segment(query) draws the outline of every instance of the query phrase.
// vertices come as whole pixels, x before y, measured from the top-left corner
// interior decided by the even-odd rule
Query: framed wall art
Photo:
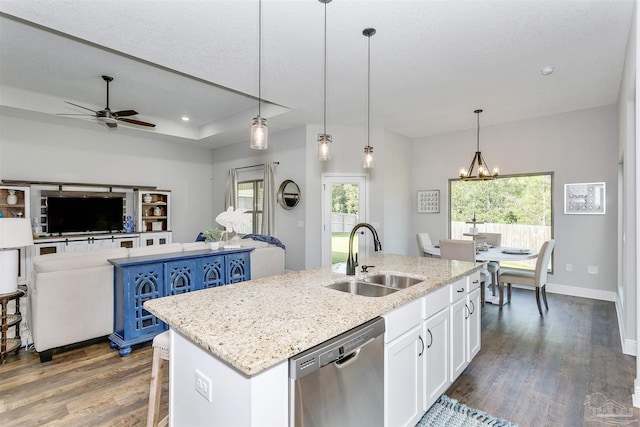
[[[597,182],[595,183],[573,183],[564,185],[564,214],[606,214],[605,182]]]
[[[422,190],[417,192],[417,213],[439,213],[440,209],[440,190]]]

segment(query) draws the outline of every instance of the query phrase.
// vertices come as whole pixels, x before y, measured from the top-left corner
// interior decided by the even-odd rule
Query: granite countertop
[[[431,258],[394,255],[381,255],[368,258],[366,263],[376,266],[367,273],[360,273],[355,277],[384,273],[400,273],[420,279],[424,282],[383,297],[374,298],[360,296],[325,288],[326,285],[344,280],[349,277],[332,271],[330,267],[323,267],[162,298],[146,301],[143,307],[213,355],[247,375],[254,375],[290,357],[409,302],[481,268],[480,264]]]

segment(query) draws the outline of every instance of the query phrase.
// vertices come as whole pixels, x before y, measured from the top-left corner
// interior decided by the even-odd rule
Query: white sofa
[[[65,253],[34,256],[32,274],[29,289],[29,325],[35,349],[39,352],[41,361],[51,360],[55,348],[109,335],[113,331],[114,305],[114,266],[107,260],[112,259],[176,252],[207,249],[209,244],[199,243],[180,243],[132,248],[107,249],[81,253]],[[281,247],[247,239],[240,241],[242,246],[256,248],[250,253],[251,277],[255,279],[284,273],[285,252]]]

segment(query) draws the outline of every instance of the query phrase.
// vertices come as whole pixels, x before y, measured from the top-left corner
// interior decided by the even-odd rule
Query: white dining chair
[[[500,267],[500,263],[497,261],[489,261],[486,268],[489,273],[491,277],[491,285],[492,293],[495,297],[495,290],[498,285],[498,279]],[[484,242],[488,245],[498,247],[502,245],[502,233],[482,233],[482,237],[475,240],[478,241]]]
[[[547,310],[548,306],[546,295],[546,286],[548,273],[547,270],[550,258],[555,246],[555,240],[551,239],[544,242],[540,250],[536,263],[535,271],[527,271],[504,269],[499,273],[499,307],[502,308],[504,300],[504,286],[507,285],[507,302],[510,302],[511,296],[511,285],[516,284],[535,287],[537,305],[541,317],[544,317],[541,307],[540,297],[541,293]]]
[[[429,233],[424,232],[426,233],[418,233],[416,234],[418,249],[419,254],[422,256],[427,257],[431,257],[431,255],[425,253],[423,248],[427,246],[431,246],[432,242]]]
[[[472,262],[476,262],[476,253],[475,242],[472,240],[445,239],[440,241],[441,258],[445,259],[467,261]],[[481,279],[480,277],[481,285],[481,305],[484,306],[485,300],[485,288],[487,279],[489,275],[486,269],[484,268],[480,270]]]

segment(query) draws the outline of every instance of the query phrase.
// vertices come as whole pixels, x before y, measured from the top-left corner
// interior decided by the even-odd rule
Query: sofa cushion
[[[114,249],[101,250],[88,252],[70,253],[51,254],[35,256],[33,260],[33,271],[39,273],[46,272],[71,270],[107,266],[111,266],[108,259],[126,258],[128,255],[128,250],[125,248],[116,248]]]

